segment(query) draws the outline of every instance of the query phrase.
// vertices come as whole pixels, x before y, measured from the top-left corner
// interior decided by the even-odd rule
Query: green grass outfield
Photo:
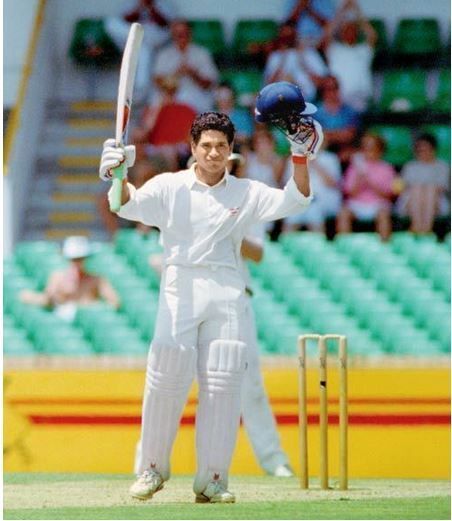
[[[173,477],[151,501],[142,502],[128,498],[128,489],[133,479],[129,475],[7,473],[4,477],[4,519],[90,519],[126,519],[180,519],[340,519],[344,520],[359,519],[451,519],[450,481],[410,480],[352,480],[349,491],[320,491],[317,481],[313,480],[313,488],[308,491],[300,491],[297,478],[245,477],[231,477],[230,488],[236,495],[238,503],[225,505],[205,504],[195,504],[192,489],[192,477]]]

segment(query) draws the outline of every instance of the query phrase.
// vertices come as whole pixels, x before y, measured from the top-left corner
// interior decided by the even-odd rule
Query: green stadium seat
[[[450,262],[433,262],[427,270],[427,275],[435,289],[442,292],[449,303],[451,300],[451,267]]]
[[[429,332],[431,337],[439,342],[442,348],[443,352],[448,353],[450,352],[451,340],[451,315],[450,306],[441,309],[437,309],[433,312],[428,314],[426,318],[426,327]]]
[[[275,150],[277,154],[283,157],[286,157],[290,155],[290,144],[285,135],[280,131],[276,129],[271,130],[274,139],[275,145]]]
[[[419,329],[413,329],[409,331],[404,330],[398,331],[392,340],[392,349],[394,354],[400,355],[429,356],[436,355],[441,353],[441,346],[438,342],[430,340],[423,330]]]
[[[35,353],[36,355],[33,344],[28,340],[27,336],[23,330],[14,328],[4,328],[3,333],[3,352],[5,356],[33,356]]]
[[[103,19],[85,18],[77,21],[75,25],[69,48],[69,54],[75,63],[79,65],[91,67],[103,67],[118,63],[120,58],[120,53],[108,34],[105,29]]]
[[[378,109],[382,111],[397,112],[408,112],[420,110],[427,105],[426,81],[427,77],[425,71],[417,70],[399,70],[395,71],[385,71],[383,75],[382,92],[381,97],[378,103]]]
[[[49,355],[59,355],[75,357],[88,356],[95,354],[91,344],[84,339],[75,334],[68,335],[66,334],[61,334],[61,336],[57,335],[50,335],[43,341],[42,346],[43,346],[42,353]]]
[[[212,52],[215,57],[219,57],[226,49],[225,41],[222,23],[220,20],[212,19],[192,19],[188,21],[191,28],[193,41],[195,43],[208,49]]]
[[[425,125],[421,127],[421,132],[427,132],[432,134],[436,137],[438,144],[437,154],[438,158],[443,160],[449,163],[451,159],[451,130],[450,125],[434,124],[429,125]]]
[[[97,328],[93,333],[92,343],[96,352],[100,354],[113,355],[145,356],[148,351],[149,345],[141,339],[137,331],[127,326],[118,324],[114,327],[106,328]]]
[[[447,114],[451,112],[451,70],[449,69],[439,71],[438,80],[438,85],[433,102],[431,103],[430,108],[432,110]]]
[[[406,18],[400,20],[397,25],[394,38],[393,51],[396,53],[408,55],[419,54],[423,54],[440,53],[442,48],[439,24],[438,20],[433,18]]]
[[[375,48],[376,52],[387,52],[389,46],[389,42],[386,24],[385,20],[380,18],[370,18],[369,22],[377,34],[377,40]]]
[[[113,329],[128,325],[128,321],[126,317],[120,313],[116,312],[108,305],[100,303],[91,305],[78,308],[74,324],[80,328],[85,336],[89,339],[93,338],[97,329]]]
[[[81,332],[69,324],[65,323],[61,323],[57,324],[52,324],[52,327],[37,325],[32,332],[33,341],[37,351],[44,354],[63,354],[66,350],[66,345],[80,344],[80,352],[85,355],[91,353],[91,350],[89,346],[85,341]],[[67,349],[70,350],[69,346]]]
[[[386,150],[384,156],[385,160],[396,166],[400,166],[413,158],[412,147],[413,142],[410,127],[391,125],[374,125],[369,129],[382,137],[386,143]]]
[[[233,32],[232,49],[235,55],[245,55],[249,53],[250,44],[262,44],[270,42],[277,36],[278,30],[278,23],[272,19],[262,19],[258,20],[254,19],[242,19],[237,22]]]
[[[253,104],[255,96],[261,89],[263,80],[262,71],[256,69],[240,70],[235,69],[229,70],[225,69],[220,73],[221,81],[228,83],[234,91],[238,106],[249,106]]]
[[[336,235],[334,239],[333,244],[336,250],[341,253],[349,254],[351,250],[361,249],[371,247],[381,242],[379,237],[376,233],[372,232],[370,233],[362,232],[360,233],[354,233],[340,234]]]
[[[135,229],[129,229],[127,228],[119,230],[115,233],[113,241],[114,243],[114,248],[117,253],[121,255],[126,255],[130,245],[140,243],[142,242],[142,235],[138,233]]]

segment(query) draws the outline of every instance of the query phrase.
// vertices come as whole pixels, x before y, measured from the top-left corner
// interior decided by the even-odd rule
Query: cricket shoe
[[[280,477],[284,478],[293,477],[294,473],[290,467],[290,466],[286,464],[281,464],[283,465],[278,465],[275,469],[272,474],[275,477]]]
[[[230,492],[218,481],[214,480],[209,483],[202,493],[196,494],[195,503],[235,503],[235,495]]]
[[[164,481],[161,475],[157,472],[153,470],[146,470],[141,474],[135,482],[130,488],[129,492],[132,497],[138,499],[143,500],[150,499],[157,492],[162,489],[164,485]]]

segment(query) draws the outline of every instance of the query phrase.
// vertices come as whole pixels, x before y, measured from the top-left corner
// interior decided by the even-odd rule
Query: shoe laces
[[[225,487],[220,481],[214,480],[215,481],[211,481],[206,489],[206,493],[207,491],[211,497],[215,495],[220,494],[227,492],[226,488]]]
[[[148,484],[155,480],[156,479],[160,479],[161,477],[159,473],[153,470],[146,470],[139,476],[139,480],[147,484]]]

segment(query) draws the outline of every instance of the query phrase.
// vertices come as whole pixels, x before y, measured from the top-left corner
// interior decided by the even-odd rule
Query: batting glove
[[[113,177],[113,170],[118,167],[121,163],[125,163],[127,169],[135,164],[136,151],[134,145],[130,145],[122,147],[117,147],[114,139],[109,139],[104,142],[99,171],[99,177],[104,181],[110,181]]]
[[[312,124],[306,127],[306,135],[307,137],[303,143],[296,141],[295,137],[300,135],[300,132],[296,135],[288,135],[287,138],[290,144],[291,152],[293,156],[304,156],[311,160],[314,160],[323,142],[323,132],[320,123],[313,119]]]

